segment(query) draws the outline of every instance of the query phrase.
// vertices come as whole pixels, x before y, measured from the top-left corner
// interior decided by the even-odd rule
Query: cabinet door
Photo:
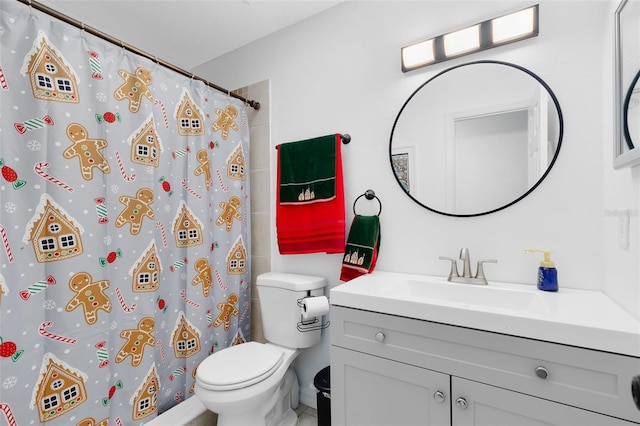
[[[452,391],[452,426],[547,426],[552,425],[561,426],[631,426],[636,424],[630,422],[531,396],[480,383],[459,378],[451,377]]]
[[[337,347],[331,346],[331,397],[332,425],[364,426],[389,425],[404,426],[425,425],[450,426],[450,376],[425,369]]]

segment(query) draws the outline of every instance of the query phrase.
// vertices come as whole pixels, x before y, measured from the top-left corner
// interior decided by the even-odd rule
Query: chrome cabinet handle
[[[456,404],[458,408],[462,410],[466,410],[468,406],[468,404],[465,398],[461,397],[460,396],[457,400],[456,398]]]
[[[636,375],[632,380],[631,386],[632,396],[635,404],[639,411],[640,409],[640,375]]]
[[[535,372],[536,376],[543,380],[546,380],[549,376],[549,371],[543,366],[538,366],[537,368],[536,366]]]
[[[436,391],[434,394],[434,399],[437,403],[441,403],[445,402],[446,398],[444,393],[441,391]]]
[[[377,332],[375,335],[375,340],[380,343],[383,343],[386,337],[384,333],[380,332]]]

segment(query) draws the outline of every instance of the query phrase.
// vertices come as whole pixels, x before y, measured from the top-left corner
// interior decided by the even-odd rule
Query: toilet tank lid
[[[256,282],[256,286],[273,287],[281,288],[293,291],[302,291],[318,289],[326,286],[326,279],[322,277],[287,273],[277,272],[269,272],[258,275]]]

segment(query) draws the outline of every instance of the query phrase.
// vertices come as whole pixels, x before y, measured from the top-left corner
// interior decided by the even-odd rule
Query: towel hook
[[[353,209],[354,215],[357,215],[356,210],[356,204],[360,198],[364,197],[368,200],[373,200],[374,198],[378,201],[379,205],[379,211],[377,215],[378,216],[380,216],[382,209],[382,204],[380,200],[375,194],[375,192],[371,189],[367,189],[364,193],[357,197],[355,201],[354,200]]]

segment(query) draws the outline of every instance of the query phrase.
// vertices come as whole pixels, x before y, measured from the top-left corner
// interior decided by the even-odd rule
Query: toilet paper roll
[[[325,296],[318,296],[316,297],[309,297],[302,299],[302,306],[301,310],[303,319],[308,319],[321,316],[329,313],[329,299]]]

